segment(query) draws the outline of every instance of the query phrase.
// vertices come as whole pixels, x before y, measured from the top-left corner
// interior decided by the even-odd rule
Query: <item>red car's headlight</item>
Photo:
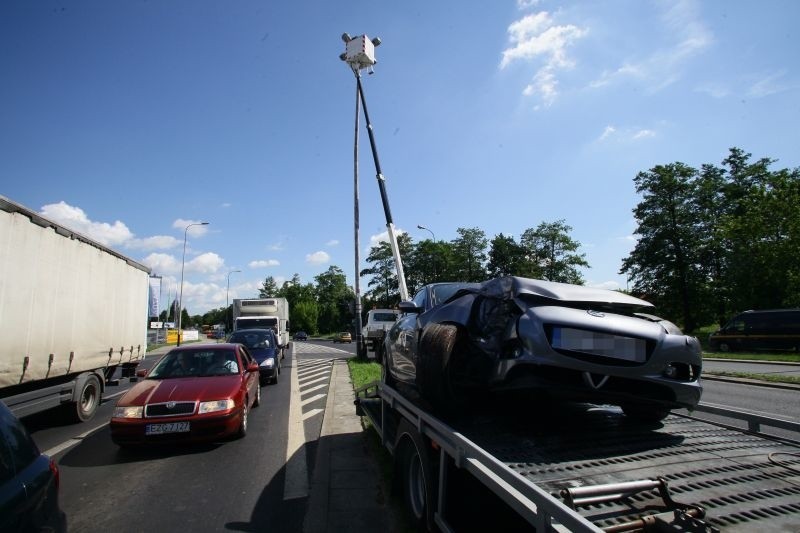
[[[113,418],[143,418],[143,406],[116,406],[113,413]]]
[[[227,410],[234,409],[235,403],[233,399],[226,399],[224,400],[218,400],[214,401],[200,402],[198,410],[198,414],[208,413]]]

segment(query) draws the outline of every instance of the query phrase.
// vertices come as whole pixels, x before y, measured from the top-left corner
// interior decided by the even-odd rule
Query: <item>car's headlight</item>
[[[214,401],[200,402],[198,412],[199,414],[215,412],[233,409],[235,405],[234,399],[226,399],[224,400],[218,400]]]
[[[115,418],[143,418],[143,406],[118,406],[114,408],[113,417]]]
[[[269,369],[273,368],[275,364],[275,359],[271,357],[269,357],[260,363],[260,366],[262,366]]]

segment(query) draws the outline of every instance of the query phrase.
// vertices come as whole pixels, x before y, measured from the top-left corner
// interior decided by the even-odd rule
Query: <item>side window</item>
[[[426,290],[427,289],[423,288],[414,296],[413,301],[416,306],[424,309],[426,304]]]

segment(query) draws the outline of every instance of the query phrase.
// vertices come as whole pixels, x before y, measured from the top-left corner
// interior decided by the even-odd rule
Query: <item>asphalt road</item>
[[[294,343],[293,353],[287,354],[278,383],[262,387],[262,404],[251,411],[247,436],[242,439],[211,444],[138,451],[121,450],[111,442],[107,424],[116,398],[129,386],[107,389],[106,399],[91,423],[59,425],[53,412],[23,419],[41,449],[56,457],[61,473],[61,508],[66,512],[69,531],[248,531],[295,532],[301,529],[308,497],[309,481],[313,473],[316,444],[320,433],[332,360],[354,354],[353,346],[312,342]],[[142,365],[149,367],[157,360],[152,356]]]

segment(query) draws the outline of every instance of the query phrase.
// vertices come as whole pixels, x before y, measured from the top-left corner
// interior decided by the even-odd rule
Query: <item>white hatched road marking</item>
[[[308,474],[305,447],[306,441],[304,421],[325,412],[323,408],[315,408],[305,411],[304,407],[327,396],[321,392],[308,398],[309,393],[328,388],[334,359],[300,359],[297,355],[305,353],[336,355],[348,352],[330,347],[294,342],[290,381],[291,389],[289,412],[289,427],[286,457],[286,471],[284,487],[284,500],[307,497],[309,493]]]

